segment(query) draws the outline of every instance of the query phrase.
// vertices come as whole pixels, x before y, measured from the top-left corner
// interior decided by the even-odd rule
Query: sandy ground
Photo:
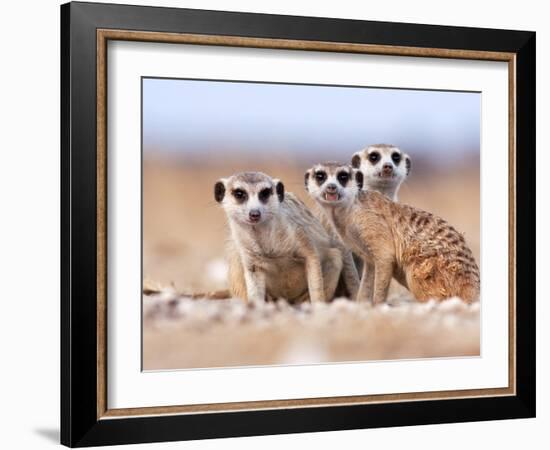
[[[194,300],[176,295],[168,291],[158,295],[144,297],[144,344],[143,362],[145,370],[187,368],[304,364],[354,361],[469,356],[479,355],[479,302],[470,306],[458,299],[451,299],[441,303],[431,302],[426,303],[400,302],[394,298],[388,305],[374,307],[343,299],[337,299],[329,304],[315,304],[305,303],[299,306],[292,306],[281,300],[251,307],[238,299],[224,300]]]
[[[213,198],[213,184],[220,178],[238,170],[257,169],[282,179],[288,189],[310,204],[304,189],[302,165],[287,161],[267,163],[261,167],[246,167],[241,160],[237,166],[226,160],[223,165],[195,166],[163,161],[144,161],[143,272],[146,284],[161,286],[161,294],[143,296],[143,361],[145,370],[246,365],[295,364],[383,359],[463,356],[479,354],[479,306],[466,306],[458,299],[438,305],[415,303],[404,288],[392,282],[388,306],[374,308],[341,299],[329,305],[291,307],[282,302],[251,310],[239,300],[190,300],[181,293],[210,291],[226,287],[223,247],[227,235],[224,214]],[[479,262],[479,172],[471,167],[450,171],[426,171],[414,174],[401,188],[400,201],[440,215],[462,232]]]

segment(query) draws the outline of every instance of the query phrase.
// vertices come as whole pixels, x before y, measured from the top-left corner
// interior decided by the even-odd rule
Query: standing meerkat
[[[319,164],[308,170],[308,192],[322,206],[323,210],[346,245],[361,257],[364,262],[358,296],[359,301],[371,301],[376,304],[385,301],[392,276],[410,291],[417,300],[424,301],[431,299],[441,300],[456,296],[469,303],[479,300],[480,279],[478,266],[462,235],[444,220],[420,209],[394,202],[384,195],[375,191],[362,191],[363,174],[349,166],[336,163]]]
[[[410,174],[411,166],[411,158],[397,147],[389,144],[378,144],[371,145],[360,151],[353,154],[351,162],[352,167],[360,171],[363,175],[364,182],[362,190],[378,191],[394,201],[398,201],[398,192],[401,185]]]
[[[222,205],[227,217],[230,230],[230,239],[227,246],[227,255],[229,266],[229,288],[231,295],[253,302],[269,299],[286,298],[290,303],[309,299],[313,302],[322,302],[333,298],[340,276],[343,264],[341,251],[320,223],[302,202],[291,193],[285,193],[283,182],[259,172],[243,172],[215,182],[214,193],[216,201]]]
[[[398,202],[398,193],[402,184],[408,177],[410,173],[412,164],[410,156],[396,146],[388,144],[375,144],[367,147],[358,152],[354,153],[351,159],[351,166],[363,174],[363,183],[362,190],[378,191],[394,201]],[[362,265],[360,261],[356,260],[358,270],[362,270]]]

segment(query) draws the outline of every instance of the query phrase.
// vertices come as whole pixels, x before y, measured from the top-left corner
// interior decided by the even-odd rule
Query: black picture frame
[[[258,14],[88,3],[77,2],[61,5],[61,443],[71,447],[321,431],[534,417],[535,413],[535,137],[535,50],[536,34],[532,32]],[[98,29],[132,30],[310,41],[336,42],[392,46],[508,52],[516,54],[516,126],[515,130],[516,166],[516,363],[515,367],[516,395],[477,398],[362,404],[200,414],[183,414],[117,418],[98,418],[97,250],[97,159],[96,58]]]

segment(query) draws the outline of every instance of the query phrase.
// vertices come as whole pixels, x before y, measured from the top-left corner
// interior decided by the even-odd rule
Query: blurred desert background
[[[190,294],[226,289],[224,247],[228,234],[223,211],[213,199],[213,185],[218,179],[244,170],[261,171],[283,180],[287,191],[293,192],[307,204],[312,204],[303,187],[303,172],[317,161],[330,160],[349,162],[352,153],[372,143],[384,142],[398,145],[412,157],[412,172],[400,191],[400,201],[439,215],[464,234],[478,262],[480,241],[479,94],[352,88],[323,88],[307,86],[280,85],[145,79],[143,105],[143,264],[144,286],[151,289],[143,296],[143,369],[148,370],[276,364],[302,364],[346,361],[479,355],[479,305],[467,306],[457,299],[442,303],[416,304],[405,289],[393,282],[387,306],[374,308],[341,299],[329,305],[288,306],[283,300],[254,310],[237,300],[191,299]]]
[[[309,206],[314,206],[303,186],[303,172],[314,163],[295,162],[284,156],[281,162],[263,162],[239,161],[227,164],[194,166],[162,159],[145,161],[143,169],[143,269],[144,277],[183,292],[208,291],[225,288],[223,252],[227,231],[224,212],[213,198],[213,186],[218,179],[238,171],[259,170],[282,180],[287,190],[293,192]],[[457,165],[444,171],[438,167],[416,168],[423,163],[413,159],[413,167],[410,178],[401,186],[400,201],[431,212],[444,218],[463,233],[475,256],[479,262],[479,239],[480,233],[479,210],[479,170],[469,165]]]

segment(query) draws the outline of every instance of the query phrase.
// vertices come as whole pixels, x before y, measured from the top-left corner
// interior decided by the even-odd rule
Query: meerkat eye
[[[401,154],[396,152],[394,152],[391,156],[392,160],[395,164],[399,164],[401,160]]]
[[[246,192],[244,190],[240,189],[235,189],[232,193],[235,199],[239,202],[243,202],[246,200],[247,196]]]
[[[369,161],[373,164],[376,164],[380,159],[380,154],[377,152],[370,152],[368,156]]]
[[[273,191],[271,188],[266,188],[262,190],[261,190],[258,195],[260,201],[264,203],[268,203],[266,202],[268,201],[270,196],[272,195]]]
[[[338,180],[342,186],[345,186],[349,180],[350,177],[348,173],[343,171],[338,173],[337,178]]]
[[[327,176],[325,172],[321,171],[315,173],[315,177],[316,181],[320,184],[324,182],[326,180]]]

